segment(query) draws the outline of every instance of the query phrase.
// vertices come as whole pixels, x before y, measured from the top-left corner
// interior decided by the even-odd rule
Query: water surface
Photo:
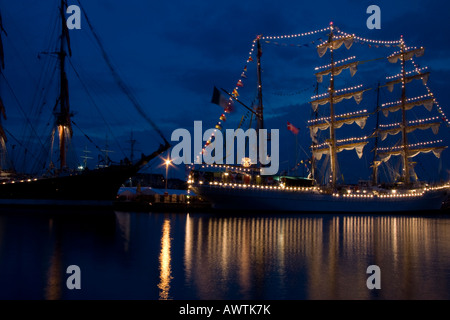
[[[68,216],[41,212],[8,212],[0,214],[0,299],[7,299],[203,299],[390,299],[450,299],[450,217],[446,215],[395,215],[268,214],[162,213],[131,213],[121,212],[72,214]],[[69,276],[66,272],[69,265],[80,266],[81,290],[69,290],[65,284]],[[370,265],[379,265],[381,273],[381,289],[368,290],[366,283],[369,276],[366,271]]]

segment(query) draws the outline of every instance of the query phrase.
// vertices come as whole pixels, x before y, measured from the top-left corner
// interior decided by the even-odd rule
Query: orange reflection
[[[170,220],[166,219],[163,224],[162,230],[161,245],[161,250],[159,258],[160,266],[160,281],[157,287],[160,289],[159,300],[166,300],[170,299],[169,297],[170,283],[172,278],[171,273],[171,242],[170,233],[171,229]]]
[[[442,292],[447,292],[444,281],[429,275],[429,270],[434,268],[438,259],[440,269],[450,269],[450,235],[446,226],[437,220],[419,217],[377,216],[325,216],[312,217],[201,217],[189,216],[186,221],[184,258],[187,283],[195,287],[199,299],[225,299],[231,295],[240,299],[250,299],[261,296],[288,299],[294,294],[309,299],[370,299],[374,293],[366,288],[366,268],[373,263],[379,265],[382,273],[382,290],[378,292],[379,298],[387,299],[420,298],[426,294],[426,298],[438,298]],[[383,285],[389,285],[389,291]],[[425,285],[423,279],[428,279]]]

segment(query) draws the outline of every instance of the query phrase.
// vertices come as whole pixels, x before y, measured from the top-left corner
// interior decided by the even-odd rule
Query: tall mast
[[[405,184],[408,185],[410,184],[410,175],[409,162],[408,158],[409,154],[407,134],[407,122],[405,105],[406,103],[406,83],[405,78],[406,80],[405,56],[405,47],[403,37],[401,37],[401,69],[402,77],[401,81],[402,87],[401,101],[402,119],[402,136],[403,150],[402,154],[403,162],[403,175]]]
[[[264,127],[263,108],[262,91],[262,87],[261,66],[261,60],[262,50],[261,46],[260,41],[261,36],[257,36],[257,69],[258,95],[257,122],[258,129],[263,129]]]
[[[377,158],[378,139],[379,121],[379,117],[380,107],[379,103],[380,87],[380,82],[378,82],[377,90],[376,111],[376,125],[375,132],[374,153],[373,162],[372,167],[373,165],[372,183],[373,185],[377,185],[378,171],[378,169],[380,162],[376,160]]]
[[[258,103],[256,112],[257,116],[257,128],[256,132],[258,149],[260,155],[266,155],[268,150],[264,150],[265,144],[263,143],[259,143],[260,135],[260,129],[264,129],[263,105],[262,93],[262,89],[261,60],[262,50],[260,41],[261,35],[258,35],[256,39],[257,45],[257,89]],[[262,164],[260,165],[263,167],[266,165]]]
[[[405,186],[411,186],[411,165],[408,159],[423,153],[432,152],[439,159],[441,152],[448,146],[430,146],[430,144],[443,142],[441,140],[421,142],[409,145],[407,135],[415,130],[419,129],[423,130],[432,129],[433,133],[437,135],[440,123],[436,118],[420,119],[412,121],[407,121],[407,111],[415,107],[423,105],[430,113],[435,102],[432,92],[427,95],[406,98],[406,84],[415,79],[421,80],[425,86],[429,76],[429,72],[421,72],[425,68],[419,69],[417,67],[412,71],[406,72],[406,61],[411,60],[413,56],[420,57],[424,54],[424,48],[407,48],[401,36],[400,45],[401,50],[387,57],[390,63],[397,63],[399,60],[401,64],[401,71],[398,75],[387,77],[385,79],[393,79],[386,83],[387,88],[392,92],[395,84],[401,84],[401,100],[396,102],[390,102],[383,104],[381,109],[386,117],[391,113],[396,112],[401,110],[402,116],[402,120],[398,123],[394,123],[383,126],[384,129],[378,129],[377,133],[382,140],[385,140],[388,135],[393,135],[402,134],[401,141],[401,145],[387,148],[377,148],[378,152],[377,155],[380,159],[379,163],[387,161],[393,156],[401,156],[403,164],[402,172],[402,176]]]
[[[315,172],[316,162],[314,152],[315,147],[316,143],[314,139],[312,142],[311,149],[312,149],[311,164],[311,177],[314,181],[315,179]],[[319,84],[317,81],[315,89],[315,94],[317,97],[319,90]],[[317,120],[318,114],[318,110],[313,110],[314,118],[316,120]]]
[[[60,74],[60,81],[59,112],[55,112],[57,131],[58,129],[60,164],[60,170],[64,170],[67,166],[67,149],[68,140],[72,137],[71,118],[72,114],[70,112],[69,100],[68,83],[67,76],[65,70],[65,62],[67,54],[65,49],[66,45],[69,51],[69,55],[71,55],[70,43],[68,29],[66,25],[65,8],[67,5],[65,0],[61,0],[60,11],[61,25],[60,48],[57,54],[59,60]]]
[[[329,90],[330,104],[330,158],[332,178],[332,187],[334,188],[336,185],[336,175],[337,177],[336,168],[336,146],[335,123],[335,117],[333,100],[334,90],[334,63],[333,50],[333,46],[330,46],[331,65],[330,84]],[[331,25],[330,28],[331,31],[329,37],[329,43],[332,43],[333,39],[333,25]]]
[[[6,144],[7,138],[1,122],[1,116],[0,118],[0,169],[4,169],[6,158]],[[7,34],[3,27],[1,13],[0,15],[0,72],[4,77],[3,72],[4,67],[5,69],[4,56],[3,45],[1,37],[3,32],[6,36]],[[6,120],[6,115],[5,108],[3,102],[3,101],[0,96],[0,112],[4,120],[5,118]]]
[[[317,50],[319,57],[323,57],[329,48],[331,63],[325,66],[317,67],[316,70],[325,69],[315,73],[318,83],[323,82],[323,76],[330,74],[330,83],[326,93],[319,95],[313,96],[312,99],[317,99],[310,102],[315,112],[320,105],[330,104],[330,116],[309,121],[313,123],[308,126],[313,143],[312,148],[315,160],[320,161],[323,154],[329,154],[330,160],[331,179],[327,182],[332,188],[336,188],[337,178],[337,153],[346,150],[355,150],[359,158],[361,159],[364,147],[367,143],[367,137],[353,137],[346,139],[337,140],[336,134],[336,130],[342,127],[344,124],[349,125],[355,123],[363,130],[369,115],[366,110],[343,114],[335,114],[335,105],[345,99],[349,99],[353,98],[358,105],[361,102],[363,93],[369,89],[352,90],[361,88],[362,85],[336,90],[334,80],[337,75],[341,74],[342,70],[349,69],[351,77],[355,74],[357,69],[358,61],[342,64],[355,57],[348,58],[338,61],[334,60],[334,50],[339,49],[343,44],[349,50],[354,40],[354,35],[344,36],[335,36],[333,24],[330,22],[330,32],[328,40],[317,46]],[[318,130],[329,130],[329,138],[324,143],[318,144],[313,144]]]

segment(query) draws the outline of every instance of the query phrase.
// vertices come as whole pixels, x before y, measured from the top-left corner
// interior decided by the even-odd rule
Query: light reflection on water
[[[263,217],[187,217],[185,237],[185,281],[193,284],[200,299],[216,298],[225,299],[232,295],[247,299],[257,298],[286,299],[298,298],[307,299],[412,299],[416,298],[449,299],[450,263],[450,221],[416,217],[384,216],[330,216]],[[366,268],[374,263],[381,268],[382,290],[368,290]]]
[[[330,215],[245,215],[128,213],[116,212],[107,217],[94,218],[90,216],[73,219],[30,216],[0,215],[0,299],[266,299],[450,299],[450,217],[445,216]],[[67,275],[66,268],[72,264],[80,265],[82,290],[69,290],[65,287]],[[366,285],[368,265],[378,265],[381,270],[381,290],[369,290]]]

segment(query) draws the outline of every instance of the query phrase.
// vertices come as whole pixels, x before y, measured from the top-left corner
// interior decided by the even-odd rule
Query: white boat
[[[329,85],[325,93],[315,95],[310,102],[316,116],[308,122],[312,142],[310,163],[311,167],[309,178],[295,178],[283,176],[273,176],[269,177],[260,175],[260,167],[243,162],[244,166],[233,166],[218,164],[191,165],[189,178],[190,188],[196,193],[212,203],[214,207],[219,209],[236,210],[315,212],[411,212],[439,210],[449,196],[450,184],[446,182],[435,184],[418,179],[414,169],[413,158],[423,153],[433,153],[438,159],[447,147],[440,140],[409,143],[409,135],[414,131],[420,132],[430,129],[436,135],[442,121],[447,122],[445,117],[430,117],[411,120],[408,116],[413,108],[423,106],[430,112],[441,110],[432,94],[426,85],[429,73],[418,67],[411,58],[424,55],[424,47],[412,48],[405,45],[402,37],[397,41],[391,41],[388,45],[400,50],[386,57],[389,63],[400,65],[397,75],[386,77],[387,82],[383,85],[378,84],[378,101],[380,88],[387,88],[391,93],[396,86],[401,99],[397,101],[389,101],[381,105],[377,102],[376,112],[371,113],[364,110],[339,114],[335,112],[335,105],[344,100],[354,99],[358,106],[366,90],[362,85],[339,89],[335,88],[335,78],[348,68],[352,77],[356,72],[359,61],[353,61],[354,57],[335,61],[334,52],[344,45],[349,50],[357,36],[342,32],[331,24],[329,28],[328,39],[317,46],[317,52],[321,58],[328,54],[330,59],[329,64],[318,68],[315,74],[318,83],[322,82],[324,77],[329,76]],[[370,139],[374,140],[371,181],[355,185],[347,185],[339,180],[338,153],[345,150],[355,150],[360,160]],[[367,120],[373,114],[377,115],[376,128],[366,136],[337,139],[337,130],[346,125],[356,124],[363,130]],[[378,179],[378,168],[398,156],[401,158],[401,168],[393,181],[380,183]],[[258,90],[259,105],[256,110],[259,129],[263,126],[262,105],[261,64],[261,41],[264,37],[259,36],[254,41],[257,46]],[[324,184],[320,185],[315,175],[316,164],[327,157],[328,170]],[[413,90],[407,92],[406,87],[411,81],[421,80],[429,94],[419,95]],[[392,114],[401,114],[399,122],[381,124],[378,118],[381,113],[389,120]],[[407,61],[413,64],[409,71],[406,66]],[[391,143],[387,147],[381,146],[382,143]],[[229,95],[236,101],[236,96]]]

